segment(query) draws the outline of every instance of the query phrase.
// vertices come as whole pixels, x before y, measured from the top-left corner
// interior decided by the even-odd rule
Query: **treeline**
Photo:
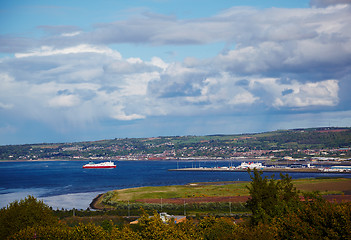
[[[64,220],[60,220],[48,206],[30,196],[23,200],[14,202],[4,208],[0,209],[0,239],[128,239],[267,239],[350,239],[351,233],[351,203],[338,204],[325,201],[317,193],[301,195],[291,183],[291,178],[287,175],[281,175],[280,181],[272,178],[262,177],[262,173],[255,171],[250,173],[252,180],[249,189],[251,198],[245,205],[251,211],[251,215],[246,221],[240,222],[231,217],[219,217],[209,216],[201,219],[189,218],[184,222],[176,224],[171,220],[165,224],[156,211],[151,216],[143,210],[137,225],[131,225],[127,223],[115,225],[112,221],[104,221],[100,224],[89,223],[74,225],[67,224]]]
[[[134,216],[140,214],[140,209],[143,209],[151,215],[154,211],[166,212],[173,215],[182,215],[188,212],[195,213],[200,215],[207,214],[211,213],[217,215],[230,215],[232,212],[244,214],[249,211],[243,203],[227,202],[219,202],[197,203],[176,204],[164,203],[162,205],[158,203],[149,203],[133,202],[129,203],[125,202],[115,202],[108,205],[114,208],[112,211],[119,215],[124,216]]]

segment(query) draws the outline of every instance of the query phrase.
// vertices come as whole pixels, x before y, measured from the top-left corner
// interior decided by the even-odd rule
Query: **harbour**
[[[351,171],[330,171],[317,168],[260,168],[262,169],[257,169],[264,172],[286,172],[307,173],[324,173],[328,172],[339,173],[351,173]],[[200,167],[202,168],[189,168],[173,169],[169,169],[169,171],[202,171],[221,172],[247,172],[247,169],[239,169],[222,167],[214,168]]]
[[[256,169],[260,171],[267,172],[281,172],[312,173],[351,173],[351,166],[325,166],[319,167],[309,164],[288,165],[270,166],[266,166],[259,162],[243,162],[238,166],[233,166],[225,167],[227,166],[217,167],[197,167],[185,168],[169,169],[169,171],[200,171],[223,172],[246,172],[250,169],[251,170]]]

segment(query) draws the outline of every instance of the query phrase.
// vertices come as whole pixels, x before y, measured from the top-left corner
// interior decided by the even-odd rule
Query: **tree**
[[[278,217],[271,223],[276,226],[278,230],[278,237],[282,239],[350,239],[351,233],[351,203],[345,203],[339,204],[327,201],[317,194],[304,194],[305,201],[302,202],[298,209],[294,211],[290,211],[286,214],[284,216]]]
[[[111,239],[122,240],[138,240],[142,239],[140,235],[136,232],[132,230],[129,226],[124,226],[122,230],[120,230],[117,228],[113,228],[111,234]]]
[[[262,178],[262,171],[258,172],[255,168],[252,175],[250,168],[248,172],[252,181],[248,187],[250,195],[250,199],[247,201],[246,206],[252,211],[251,222],[254,225],[256,225],[260,222],[266,223],[270,221],[273,217],[279,216],[285,213],[288,209],[297,207],[299,204],[299,197],[298,192],[291,182],[291,178],[287,175],[280,174],[281,180],[275,180],[273,175],[270,180],[266,177]]]
[[[235,233],[236,227],[233,222],[232,219],[228,218],[219,218],[217,219],[213,217],[206,217],[199,223],[199,227],[201,228],[203,233],[204,239],[210,240],[213,239],[213,240],[220,239],[233,239]]]
[[[8,240],[13,240],[32,239],[50,239],[61,240],[72,239],[72,229],[66,226],[31,226],[33,227],[28,227],[17,232],[9,237],[8,236]]]
[[[0,239],[5,239],[9,236],[19,231],[28,227],[35,226],[52,226],[58,223],[58,220],[54,217],[51,209],[45,204],[41,201],[38,201],[34,196],[29,196],[23,200],[10,203],[7,207],[0,209]]]
[[[74,228],[70,235],[69,239],[81,239],[90,240],[101,239],[99,240],[109,239],[109,235],[107,231],[104,230],[101,226],[97,226],[93,224],[89,223],[87,224],[80,224]]]
[[[164,224],[161,219],[159,214],[155,211],[153,216],[150,216],[145,212],[144,211],[138,223],[139,231],[139,233],[143,239],[172,239],[170,231],[169,225]]]

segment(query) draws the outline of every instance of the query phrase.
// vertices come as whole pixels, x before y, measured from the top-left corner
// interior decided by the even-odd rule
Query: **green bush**
[[[55,226],[58,222],[57,218],[54,217],[51,209],[45,204],[32,196],[29,196],[23,200],[19,201],[15,201],[11,203],[6,207],[0,209],[0,239],[5,239],[9,236],[19,231],[28,227],[37,226]]]

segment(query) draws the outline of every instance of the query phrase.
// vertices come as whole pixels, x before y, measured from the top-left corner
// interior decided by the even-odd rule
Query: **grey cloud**
[[[204,84],[203,81],[205,79],[205,75],[201,73],[188,73],[184,74],[180,73],[175,76],[166,74],[161,75],[159,80],[151,81],[148,85],[148,90],[149,94],[156,96],[160,98],[169,98],[191,96],[197,96],[201,95],[201,89]]]
[[[310,2],[310,6],[317,7],[325,7],[333,5],[342,4],[350,4],[350,0],[311,0]]]
[[[67,34],[69,33],[81,31],[81,29],[80,28],[76,26],[62,25],[56,26],[46,25],[42,25],[37,27],[38,29],[42,30],[50,35],[55,35],[67,33]]]
[[[92,100],[97,96],[97,92],[96,90],[86,89],[75,89],[73,93],[74,94],[78,96],[79,96],[80,99],[84,101],[88,101]]]
[[[158,92],[159,97],[162,98],[172,98],[177,97],[192,96],[196,96],[200,95],[201,91],[200,89],[194,87],[191,82],[184,82],[180,83],[174,82],[166,87],[163,87],[159,85],[161,83],[157,82],[153,82],[153,83],[149,85],[151,92]]]
[[[228,34],[231,35],[230,25],[231,20],[227,19],[226,21],[208,18],[209,19],[185,20],[180,20],[173,17],[159,17],[152,14],[145,15],[111,23],[98,24],[94,25],[92,31],[83,33],[76,37],[72,37],[71,41],[82,41],[83,39],[93,44],[131,43],[140,44],[140,43],[154,45],[181,45],[204,44],[212,42],[223,41],[228,40]]]
[[[0,52],[5,53],[11,53],[27,51],[29,49],[39,47],[40,45],[37,41],[29,38],[16,36],[4,35],[0,35]]]
[[[56,34],[38,41],[42,45],[73,46],[83,42],[93,44],[111,44],[126,43],[160,45],[198,45],[219,42],[224,42],[228,45],[234,44],[239,48],[243,48],[249,46],[257,46],[265,42],[274,42],[289,50],[298,41],[312,39],[318,42],[324,41],[333,35],[332,41],[335,43],[349,38],[350,31],[346,19],[350,18],[350,9],[335,9],[326,12],[322,9],[318,11],[311,9],[270,9],[260,10],[252,8],[233,7],[216,15],[206,18],[186,20],[181,20],[174,17],[160,16],[148,13],[137,17],[133,17],[126,20],[110,23],[96,24],[91,31],[83,32],[79,35],[68,38],[61,35],[64,32],[79,30],[72,26],[41,26],[40,28]],[[346,27],[341,31],[330,31],[332,25],[339,26],[343,24]],[[331,25],[325,32],[318,29],[323,29],[323,25]]]
[[[62,89],[64,90],[59,90],[57,91],[57,95],[70,95],[71,93],[71,91],[67,89]]]
[[[152,15],[135,17],[131,19],[109,23],[95,25],[93,31],[81,35],[77,38],[83,38],[96,44],[125,43],[143,43],[155,45],[180,45],[203,44],[221,41],[231,44],[235,43],[243,46],[264,41],[293,41],[313,38],[319,35],[313,23],[313,19],[320,16],[321,20],[323,12],[318,13],[308,9],[297,9],[291,10],[283,9],[273,9],[259,10],[251,8],[246,10],[239,7],[235,7],[217,15],[207,18],[188,20],[182,20],[174,18],[160,18]]]
[[[136,63],[125,61],[126,60],[121,60],[119,61],[115,61],[104,66],[104,70],[106,73],[115,74],[124,74],[139,73],[146,72],[159,71],[162,70],[158,67],[154,65],[147,64],[143,62],[134,62]]]

